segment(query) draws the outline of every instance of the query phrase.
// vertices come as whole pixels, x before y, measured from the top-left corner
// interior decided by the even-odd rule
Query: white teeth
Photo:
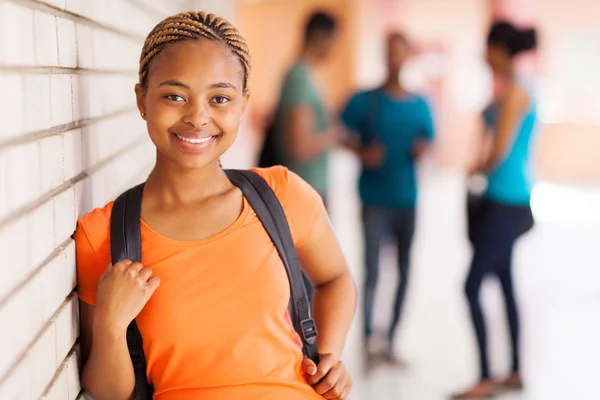
[[[175,135],[176,137],[181,140],[189,143],[196,144],[205,143],[212,139],[213,137],[195,139],[183,137],[176,134]]]

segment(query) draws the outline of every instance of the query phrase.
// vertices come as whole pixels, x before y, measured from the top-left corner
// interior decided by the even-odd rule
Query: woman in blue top
[[[350,146],[359,154],[362,164],[359,191],[363,207],[362,216],[365,239],[365,255],[366,273],[364,303],[364,326],[365,342],[368,351],[372,332],[372,312],[379,267],[379,251],[382,240],[391,236],[396,242],[398,250],[398,266],[400,278],[395,300],[392,318],[388,333],[388,345],[384,355],[388,360],[395,362],[392,343],[400,316],[407,285],[410,249],[415,226],[415,207],[417,192],[414,165],[416,157],[424,150],[424,145],[433,138],[433,124],[429,106],[422,97],[406,91],[399,82],[400,71],[409,53],[409,46],[405,37],[399,33],[392,33],[387,40],[387,80],[383,87],[353,95],[342,114],[342,121],[355,136],[356,142]],[[369,351],[368,356],[376,355]]]
[[[491,154],[481,169],[488,177],[488,185],[482,201],[477,205],[470,233],[474,249],[474,253],[465,289],[477,338],[480,364],[480,380],[475,386],[454,398],[461,399],[490,398],[503,389],[520,389],[522,385],[519,369],[519,321],[512,280],[511,262],[513,245],[518,238],[533,226],[533,218],[530,207],[530,197],[533,180],[529,164],[533,139],[537,125],[537,112],[534,98],[525,85],[515,77],[514,57],[521,52],[533,49],[537,43],[534,29],[520,30],[505,22],[498,22],[491,27],[487,42],[487,61],[492,70],[495,82],[500,82],[500,88],[493,102],[483,111],[487,130],[492,134],[493,144]],[[480,289],[483,278],[490,273],[498,277],[504,294],[512,345],[512,364],[510,376],[500,383],[493,382],[490,375],[484,319],[479,298]]]

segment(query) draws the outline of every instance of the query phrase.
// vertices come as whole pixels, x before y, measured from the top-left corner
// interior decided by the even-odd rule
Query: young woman
[[[476,220],[471,222],[470,235],[475,250],[465,288],[477,339],[480,364],[480,380],[474,387],[454,398],[469,399],[492,397],[501,389],[519,389],[522,385],[519,369],[519,321],[512,279],[511,262],[513,245],[519,237],[532,227],[533,219],[530,207],[530,197],[533,180],[529,168],[530,150],[537,124],[537,114],[534,98],[526,85],[515,75],[514,58],[518,53],[535,48],[535,33],[533,29],[519,30],[504,21],[492,25],[488,38],[487,61],[492,70],[496,84],[496,98],[484,113],[486,125],[492,136],[493,144],[491,154],[481,169],[488,177],[488,185],[482,201],[477,205]],[[512,344],[512,364],[510,376],[500,383],[494,382],[490,376],[484,318],[479,298],[480,289],[483,278],[491,273],[499,278],[504,294]]]
[[[229,181],[218,160],[233,143],[248,100],[249,49],[237,30],[226,21],[211,14],[191,12],[175,15],[158,24],[149,35],[143,49],[136,88],[137,104],[156,149],[156,165],[146,181],[142,204],[142,263],[123,261],[111,266],[109,228],[113,202],[84,216],[79,222],[76,234],[83,366],[82,387],[96,400],[130,399],[134,391],[134,373],[126,342],[126,327],[135,318],[144,339],[148,381],[154,386],[154,399],[346,399],[352,382],[340,358],[355,306],[355,288],[345,260],[318,193],[296,175],[279,166],[257,171],[277,193],[286,214],[303,269],[315,287],[313,310],[319,333],[318,344],[322,359],[318,366],[302,356],[301,342],[293,328],[287,311],[290,294],[288,277],[274,246],[241,191]]]

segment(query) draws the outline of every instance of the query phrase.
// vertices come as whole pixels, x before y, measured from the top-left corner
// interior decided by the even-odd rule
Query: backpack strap
[[[140,229],[141,211],[141,202],[144,183],[130,189],[119,196],[114,203],[111,215],[110,233],[111,259],[113,265],[122,260],[127,259],[136,262],[141,262],[141,233]],[[143,349],[143,340],[135,319],[128,326],[126,335],[129,352],[134,367],[136,400],[152,400],[153,388],[147,381],[146,368],[146,361]]]
[[[226,174],[233,184],[240,188],[266,230],[277,250],[279,255],[283,262],[290,282],[292,319],[294,323],[294,328],[301,338],[303,345],[303,353],[318,365],[319,361],[319,355],[316,343],[317,332],[315,323],[311,316],[309,299],[304,282],[296,250],[285,213],[275,193],[265,180],[255,172],[247,170],[225,170]]]

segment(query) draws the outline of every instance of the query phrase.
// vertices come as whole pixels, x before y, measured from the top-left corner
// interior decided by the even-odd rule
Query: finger
[[[125,259],[118,262],[113,265],[114,268],[126,268],[130,266],[133,262],[131,260]]]
[[[322,395],[330,391],[336,387],[342,376],[344,372],[343,366],[340,361],[330,369],[330,370],[322,380],[315,387],[316,392]]]
[[[331,355],[326,354],[321,357],[321,361],[317,367],[317,372],[307,380],[310,385],[316,385],[332,368],[336,361]]]
[[[310,376],[313,376],[317,371],[317,367],[315,363],[310,359],[308,357],[304,357],[303,361],[302,362],[302,371],[303,371]]]
[[[335,385],[327,392],[323,393],[323,397],[327,399],[340,399],[342,394],[346,391],[349,382],[349,378],[347,373],[343,373],[340,377]]]
[[[339,397],[340,400],[344,400],[348,398],[350,396],[352,389],[352,383],[350,379],[347,380],[349,381],[345,388],[343,392]]]
[[[128,270],[137,274],[144,268],[142,264],[139,262],[133,262],[128,266]]]
[[[153,277],[148,281],[147,286],[149,294],[150,297],[160,285],[160,280],[157,276]]]
[[[146,282],[147,281],[152,277],[153,271],[149,268],[142,268],[139,273],[139,277],[142,281]]]

